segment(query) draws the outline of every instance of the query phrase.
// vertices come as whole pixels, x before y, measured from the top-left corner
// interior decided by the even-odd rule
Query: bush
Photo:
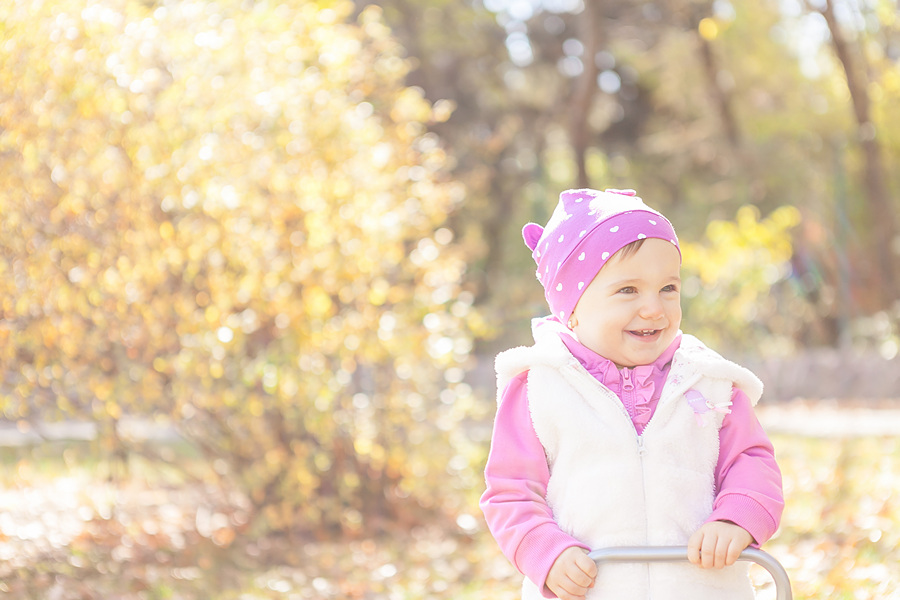
[[[459,288],[466,261],[443,222],[463,192],[441,178],[447,160],[437,139],[424,129],[435,113],[419,91],[402,84],[409,65],[373,7],[350,23],[350,2],[255,3],[192,1],[156,5],[132,0],[61,1],[33,8],[17,2],[0,9],[4,42],[0,51],[0,198],[0,407],[8,419],[87,418],[101,422],[111,453],[126,445],[115,424],[125,415],[145,416],[176,426],[208,459],[207,482],[241,492],[253,506],[254,527],[265,530],[295,527],[359,530],[405,498],[433,506],[448,473],[467,473],[465,454],[449,437],[472,397],[460,374],[470,349],[471,298]]]

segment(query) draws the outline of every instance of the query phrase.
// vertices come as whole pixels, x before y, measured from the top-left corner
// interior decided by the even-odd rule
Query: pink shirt
[[[532,425],[526,390],[527,371],[509,381],[502,395],[495,420],[491,449],[485,470],[487,488],[480,501],[488,526],[505,556],[549,597],[554,597],[543,584],[555,560],[566,548],[574,546],[590,549],[560,529],[545,499],[550,475],[544,451]],[[732,395],[731,413],[725,416],[720,433],[720,450],[715,475],[717,494],[709,521],[732,521],[747,530],[758,545],[768,540],[778,528],[783,507],[781,474],[774,457],[774,449],[754,414],[749,398],[736,388]],[[652,364],[619,370],[612,362],[596,354],[568,336],[561,335],[562,340],[587,371],[618,395],[640,434],[654,412],[674,354],[680,344],[681,336]]]

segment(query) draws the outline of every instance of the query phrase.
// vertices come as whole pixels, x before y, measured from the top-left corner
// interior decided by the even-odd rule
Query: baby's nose
[[[663,303],[661,299],[655,296],[650,296],[641,305],[640,315],[646,318],[657,318],[663,315],[664,313]]]

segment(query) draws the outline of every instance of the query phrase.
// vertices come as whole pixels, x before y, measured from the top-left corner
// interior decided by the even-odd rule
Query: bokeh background
[[[631,188],[674,221],[684,249],[684,329],[759,372],[768,388],[758,414],[770,430],[784,473],[788,505],[782,528],[766,548],[788,568],[797,598],[900,598],[900,70],[900,14],[896,0],[283,0],[5,0],[0,9],[0,597],[49,600],[517,598],[518,577],[488,535],[477,506],[495,404],[492,360],[498,350],[529,342],[529,322],[547,310],[519,231],[527,221],[546,222],[560,191],[570,187]],[[764,573],[754,573],[762,598],[773,593]]]

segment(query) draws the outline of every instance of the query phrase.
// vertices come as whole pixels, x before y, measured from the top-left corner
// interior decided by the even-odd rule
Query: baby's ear
[[[543,227],[534,223],[529,223],[523,227],[522,233],[524,240],[529,249],[533,252],[543,232]]]

